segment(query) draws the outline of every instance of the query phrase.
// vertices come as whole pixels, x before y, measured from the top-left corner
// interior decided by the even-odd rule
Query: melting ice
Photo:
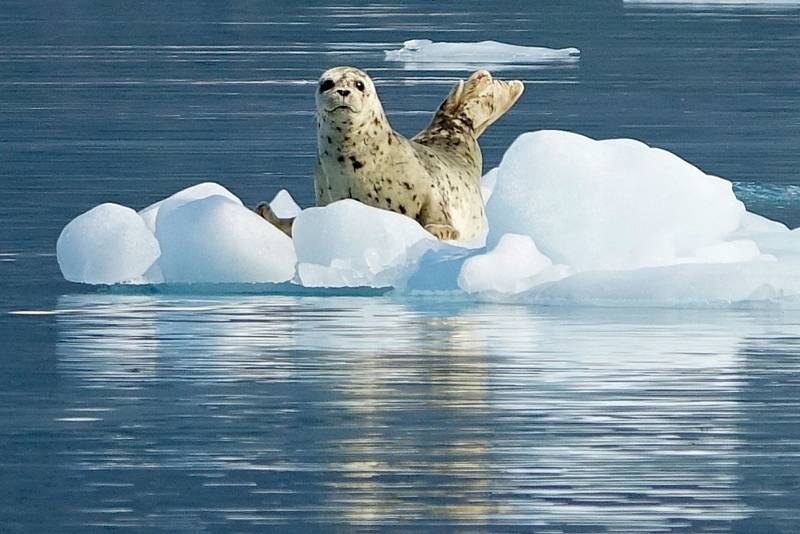
[[[629,139],[597,140],[565,131],[541,131],[522,134],[507,150],[498,168],[488,172],[482,182],[489,229],[486,243],[439,242],[410,218],[348,200],[300,211],[288,193],[282,190],[270,204],[274,211],[285,216],[297,215],[293,240],[247,209],[236,196],[218,184],[198,184],[138,212],[122,206],[105,203],[77,217],[65,227],[57,243],[58,261],[65,279],[92,284],[278,283],[287,282],[306,287],[393,287],[399,294],[439,291],[484,298],[559,304],[706,306],[767,302],[789,305],[800,303],[800,232],[745,210],[728,181],[707,174],[672,153]]]

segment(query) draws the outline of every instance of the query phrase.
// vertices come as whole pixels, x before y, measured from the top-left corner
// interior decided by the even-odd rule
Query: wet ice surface
[[[460,72],[407,70],[384,62],[383,52],[413,37],[452,42],[495,40],[557,48],[567,41],[582,50],[579,64],[503,70],[502,75],[526,80],[526,96],[482,138],[486,168],[496,166],[511,141],[522,131],[547,128],[577,131],[595,138],[632,137],[671,150],[708,173],[729,178],[748,208],[797,228],[800,214],[792,196],[799,183],[797,11],[742,8],[699,10],[600,3],[547,3],[523,13],[517,3],[462,3],[457,12],[423,3],[389,7],[344,4],[286,8],[270,15],[261,4],[133,4],[123,13],[111,5],[7,2],[1,8],[0,195],[0,385],[3,428],[0,443],[0,524],[10,531],[87,531],[115,525],[162,531],[235,530],[323,530],[330,524],[427,530],[589,532],[795,532],[798,524],[798,345],[800,320],[794,312],[576,309],[461,303],[440,298],[402,299],[348,289],[361,296],[241,295],[241,287],[216,296],[106,294],[62,282],[55,259],[57,233],[76,215],[106,201],[141,208],[195,183],[218,181],[251,206],[286,188],[303,207],[312,203],[312,94],[319,72],[334,64],[355,63],[372,72],[394,127],[409,135],[420,129]]]

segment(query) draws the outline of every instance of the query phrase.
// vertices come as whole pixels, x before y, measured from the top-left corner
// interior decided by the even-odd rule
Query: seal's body
[[[477,139],[483,131],[513,105],[524,89],[521,82],[494,81],[488,71],[477,71],[465,82],[459,81],[439,108],[429,126],[410,140],[395,132],[390,126],[371,80],[363,71],[350,67],[337,67],[322,74],[316,100],[317,118],[317,157],[315,175],[315,192],[318,205],[323,206],[338,200],[351,198],[372,206],[397,212],[413,218],[439,239],[470,239],[480,234],[484,225],[484,205],[480,190],[482,158]],[[267,207],[260,205],[258,212],[285,231],[292,223],[276,219]]]

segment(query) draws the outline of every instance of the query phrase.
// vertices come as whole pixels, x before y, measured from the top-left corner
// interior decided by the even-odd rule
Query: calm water
[[[313,89],[325,67],[355,63],[373,74],[394,127],[409,134],[423,127],[451,83],[466,72],[384,62],[383,52],[410,38],[459,41],[498,39],[520,44],[582,49],[579,63],[503,69],[499,75],[525,80],[528,90],[517,106],[482,138],[487,167],[496,164],[516,134],[542,128],[569,129],[597,137],[635,137],[676,152],[708,172],[728,178],[751,209],[798,227],[800,218],[800,8],[640,7],[615,1],[343,3],[129,3],[4,1],[0,8],[0,413],[0,531],[66,532],[123,527],[139,531],[322,531],[339,530],[601,532],[800,532],[800,315],[777,310],[735,311],[562,309],[374,296],[124,294],[65,283],[53,257],[58,232],[72,217],[101,202],[112,201],[138,208],[199,181],[217,180],[252,205],[286,187],[303,206],[311,203]]]

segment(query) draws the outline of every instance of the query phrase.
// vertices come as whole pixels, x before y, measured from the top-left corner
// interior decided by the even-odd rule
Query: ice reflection
[[[744,346],[749,348],[770,329],[770,318],[735,314],[647,310],[645,315],[625,310],[545,311],[524,307],[393,300],[387,298],[242,296],[212,298],[86,295],[62,298],[57,316],[59,369],[71,389],[64,413],[91,407],[93,421],[84,421],[80,441],[63,453],[66,462],[89,488],[103,483],[103,494],[85,515],[86,521],[111,521],[102,510],[109,500],[128,507],[113,516],[113,525],[164,525],[188,514],[213,524],[261,525],[306,520],[366,525],[574,526],[587,529],[640,532],[681,528],[704,532],[747,517],[751,509],[742,497],[739,464],[748,446],[743,429]]]

